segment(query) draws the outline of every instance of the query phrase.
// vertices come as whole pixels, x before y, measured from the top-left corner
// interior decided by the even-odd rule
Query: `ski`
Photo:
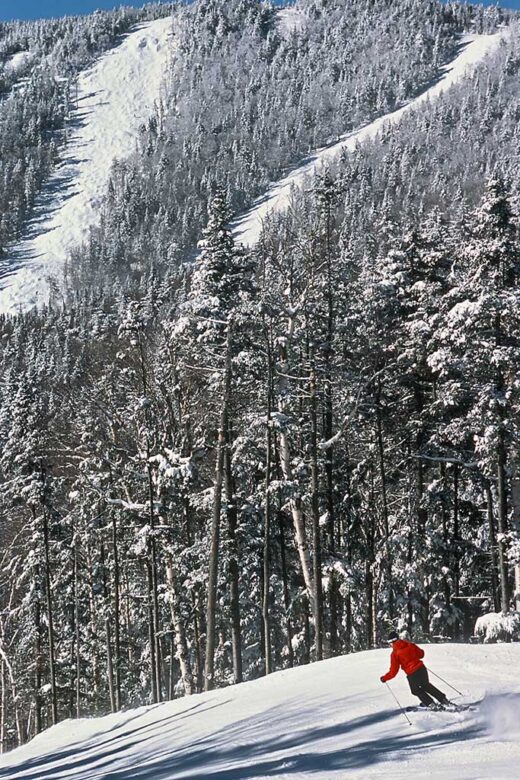
[[[450,712],[457,712],[474,711],[478,711],[478,707],[474,705],[451,704],[442,708],[440,708]]]
[[[471,711],[478,711],[478,707],[471,705],[459,705],[455,704],[443,705],[438,705],[427,707],[418,705],[414,705],[406,707],[406,712],[421,713],[436,713],[449,712],[453,713]]]

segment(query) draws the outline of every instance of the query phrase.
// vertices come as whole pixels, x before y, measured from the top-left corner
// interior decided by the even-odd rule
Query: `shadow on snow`
[[[26,762],[17,769],[0,770],[0,778],[12,780],[58,780],[69,776],[72,768],[91,780],[167,780],[171,778],[227,780],[253,780],[257,778],[305,772],[323,777],[323,772],[358,770],[392,759],[392,754],[435,748],[478,737],[484,733],[484,724],[467,723],[453,724],[455,728],[443,731],[444,723],[436,721],[432,730],[411,732],[403,720],[401,734],[370,734],[370,728],[402,717],[394,710],[385,710],[332,724],[302,729],[297,725],[291,726],[291,714],[287,706],[279,707],[242,720],[230,727],[223,728],[177,748],[175,742],[177,721],[233,702],[223,701],[204,708],[205,701],[182,712],[139,727],[124,729],[128,722],[113,727],[111,731],[123,730],[107,739],[93,737],[66,750],[58,751]],[[330,710],[330,703],[307,709],[307,722],[320,723]],[[116,768],[118,755],[130,750],[135,754],[124,758],[124,763]],[[293,717],[302,720],[301,708],[293,705]],[[337,742],[343,737],[347,738],[345,748],[338,748]],[[334,744],[327,751],[325,741],[334,740]],[[170,740],[171,749],[164,749],[164,742]],[[65,760],[66,766],[56,766],[56,762]],[[267,724],[268,734],[262,737]],[[161,739],[161,750],[156,744]]]

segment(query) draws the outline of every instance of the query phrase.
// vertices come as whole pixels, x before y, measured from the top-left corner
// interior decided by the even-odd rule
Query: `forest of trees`
[[[391,626],[419,640],[471,640],[479,614],[520,610],[514,578],[520,559],[514,502],[520,416],[520,282],[518,126],[516,102],[520,49],[514,39],[464,84],[378,140],[316,176],[295,198],[289,213],[272,219],[251,252],[235,244],[229,225],[234,212],[292,160],[325,140],[328,112],[315,100],[314,126],[289,145],[283,128],[301,128],[301,116],[270,104],[285,66],[248,71],[269,122],[269,142],[281,151],[270,169],[264,138],[237,118],[244,84],[217,96],[209,124],[195,101],[174,111],[184,92],[208,96],[216,79],[208,64],[232,69],[236,25],[225,26],[213,0],[183,10],[202,33],[184,42],[186,61],[207,51],[204,71],[185,73],[172,106],[162,105],[143,132],[141,153],[116,167],[101,221],[67,268],[68,302],[0,320],[0,744],[5,751],[63,718],[95,714],[211,689],[326,657],[376,647]],[[313,24],[284,43],[271,34],[270,6],[242,0],[228,6],[274,52],[309,50],[339,55],[320,20],[337,12],[357,28],[341,2],[304,2],[301,6]],[[417,16],[447,56],[458,28],[476,21],[493,28],[501,19],[497,10],[479,17],[468,7],[409,0],[394,4]],[[432,46],[420,72],[416,43],[404,35],[395,62],[405,96],[437,67]],[[231,126],[211,145],[219,105],[237,122],[236,140],[255,152],[248,175],[235,152],[224,162]],[[377,104],[360,101],[354,124],[378,112]],[[374,66],[374,83],[393,76],[387,60]],[[320,83],[321,65],[295,88]],[[303,72],[296,55],[295,86]],[[343,130],[339,114],[330,136]],[[367,13],[368,0],[350,5]]]

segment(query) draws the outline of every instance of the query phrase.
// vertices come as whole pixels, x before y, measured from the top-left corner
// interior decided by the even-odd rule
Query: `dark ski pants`
[[[434,704],[433,697],[440,703],[446,703],[447,699],[444,693],[439,690],[429,682],[428,670],[423,666],[407,677],[412,694],[418,697],[424,705],[428,706]]]

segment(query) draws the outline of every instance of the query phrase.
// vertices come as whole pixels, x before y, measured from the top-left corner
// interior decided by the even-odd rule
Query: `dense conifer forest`
[[[45,308],[0,318],[0,743],[4,749],[22,743],[59,719],[108,712],[227,685],[324,658],[377,646],[392,627],[418,640],[472,640],[476,618],[487,611],[509,615],[513,626],[520,610],[520,526],[517,470],[520,415],[519,71],[520,41],[515,14],[431,0],[303,0],[297,5],[305,22],[291,30],[281,29],[273,6],[255,0],[203,1],[173,10],[176,50],[162,100],[141,135],[139,148],[113,169],[99,225],[69,259],[59,294]],[[0,246],[21,231],[35,193],[57,157],[74,75],[138,20],[167,13],[163,6],[47,23],[0,25],[0,61],[27,49],[35,54],[18,73],[0,68]],[[490,32],[507,23],[514,31],[489,61],[443,97],[309,180],[286,214],[271,217],[255,247],[247,250],[234,240],[229,223],[290,166],[318,147],[403,103],[454,55],[462,31]]]

